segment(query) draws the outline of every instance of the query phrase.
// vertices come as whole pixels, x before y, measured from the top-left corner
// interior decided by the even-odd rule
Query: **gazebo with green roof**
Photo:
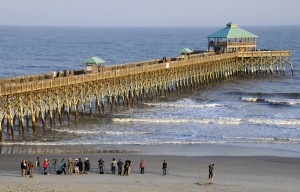
[[[93,57],[91,57],[85,60],[84,59],[85,66],[86,64],[85,70],[88,72],[99,72],[99,70],[103,71],[102,70],[98,68],[101,67],[105,61],[100,58],[96,56]],[[97,65],[99,64],[100,66]]]
[[[184,48],[178,52],[182,53],[180,54],[189,54],[193,52],[191,49],[188,48]]]
[[[239,51],[256,50],[256,39],[258,36],[245,30],[241,28],[236,24],[235,24],[231,22],[227,24],[227,27],[220,30],[208,36],[208,50],[209,52],[211,48],[217,53],[225,53]]]

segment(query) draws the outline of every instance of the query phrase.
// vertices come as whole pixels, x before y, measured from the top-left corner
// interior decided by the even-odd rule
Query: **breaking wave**
[[[300,93],[296,92],[284,93],[280,93],[264,92],[244,92],[234,91],[230,91],[232,92],[228,92],[228,94],[233,95],[239,95],[255,97],[285,97],[294,98],[298,98],[300,97]]]
[[[296,138],[288,138],[272,137],[267,138],[261,137],[223,137],[227,142],[234,143],[234,142],[239,143],[242,141],[244,143],[260,143],[265,144],[282,143],[292,143],[296,144],[300,143],[300,139]]]
[[[174,118],[113,118],[112,120],[113,122],[128,123],[134,122],[153,123],[192,123],[211,124],[241,124],[241,119],[235,118],[215,118],[217,119],[209,118],[202,119],[200,118],[176,118],[172,117]]]
[[[252,97],[242,97],[241,99],[242,101],[251,102],[261,102],[277,105],[300,105],[300,99],[268,99]]]
[[[189,99],[184,99],[174,102],[170,102],[152,103],[144,103],[145,105],[152,106],[164,107],[165,108],[169,107],[176,108],[212,108],[221,107],[225,107],[225,106],[220,104],[214,103],[199,103],[193,100]]]
[[[216,118],[175,118],[177,117],[168,118],[164,117],[166,118],[113,118],[112,120],[113,122],[122,123],[132,123],[136,122],[147,123],[192,123],[209,124],[213,124],[234,125],[245,124],[276,125],[300,125],[300,119],[277,119],[249,118],[251,119],[233,118],[224,117]]]
[[[74,146],[83,144],[86,145],[142,145],[165,144],[181,144],[185,145],[196,144],[235,144],[239,143],[250,144],[300,144],[300,138],[290,138],[270,137],[266,138],[254,137],[224,137],[217,140],[210,140],[204,139],[196,141],[194,140],[174,140],[164,141],[156,140],[134,141],[112,141],[92,140],[88,141],[84,140],[80,141],[69,141],[49,142],[35,141],[25,142],[27,141],[21,142],[4,142],[0,145],[9,146],[13,145],[30,146]]]
[[[63,129],[59,130],[57,129],[54,131],[60,132],[72,134],[81,135],[92,135],[96,134],[111,135],[136,135],[151,134],[151,132],[126,132],[110,131],[93,131],[77,130],[73,130]]]
[[[273,125],[300,125],[300,119],[266,119],[250,118],[252,119],[248,119],[247,121],[252,124],[256,124]]]

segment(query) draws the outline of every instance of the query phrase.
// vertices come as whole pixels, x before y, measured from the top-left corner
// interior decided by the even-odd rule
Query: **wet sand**
[[[0,191],[109,191],[195,191],[274,191],[284,191],[288,192],[299,191],[300,185],[300,157],[253,156],[246,156],[246,154],[238,156],[213,155],[199,155],[198,147],[191,148],[185,152],[179,146],[138,146],[132,147],[126,146],[123,151],[118,147],[113,151],[102,153],[88,153],[32,154],[0,154]],[[85,159],[87,156],[91,162],[92,171],[90,174],[70,175],[57,175],[52,172],[49,176],[35,173],[33,178],[21,178],[20,164],[22,159],[31,160],[35,160],[38,155],[42,159],[47,158],[51,160],[55,157],[60,162],[61,158],[68,159],[69,157]],[[132,162],[132,173],[128,176],[110,175],[110,162],[112,158],[121,159],[124,161],[129,157]],[[208,167],[209,163],[215,163],[216,177],[214,181],[208,180]],[[100,157],[105,161],[106,174],[102,175],[98,174],[97,163]],[[225,148],[213,146],[201,146],[202,153],[206,154],[205,149],[209,151],[213,149],[222,151],[226,154]],[[167,160],[168,164],[168,176],[161,176],[161,168],[163,160]],[[139,163],[142,158],[146,160],[146,167],[144,175],[139,174]],[[235,148],[228,148],[229,155],[233,152]],[[189,155],[193,149],[196,155]],[[133,150],[128,152],[128,147]],[[173,151],[177,147],[179,151]]]

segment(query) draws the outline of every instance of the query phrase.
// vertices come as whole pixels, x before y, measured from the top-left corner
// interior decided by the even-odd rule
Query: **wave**
[[[54,131],[67,133],[71,134],[82,135],[104,134],[102,135],[138,135],[151,134],[151,132],[126,132],[110,131],[97,131],[81,130],[75,130],[61,129],[57,129]]]
[[[175,102],[171,102],[153,103],[144,103],[145,105],[152,106],[164,107],[181,108],[210,108],[221,107],[225,107],[225,106],[220,104],[214,103],[199,103],[193,100],[185,98]]]
[[[197,144],[250,144],[300,144],[300,138],[284,138],[276,137],[272,138],[272,137],[268,138],[252,137],[225,137],[225,136],[220,139],[216,140],[198,140],[200,141],[190,140],[192,141],[185,140],[155,141],[156,140],[134,141],[102,141],[96,140],[92,141],[82,140],[69,141],[47,142],[38,141],[22,142],[4,142],[0,145],[7,146],[14,146],[18,145],[23,146],[67,146],[90,145],[144,145],[167,144],[180,144],[184,145]]]
[[[228,92],[227,94],[234,95],[244,96],[259,97],[283,97],[294,98],[298,98],[300,97],[300,93],[298,92],[281,93],[277,93],[263,92],[246,92],[234,91],[230,91],[232,92]]]
[[[277,105],[300,105],[300,99],[268,99],[252,97],[241,97],[242,102],[243,101],[250,102],[261,102]]]
[[[250,123],[251,124],[255,124],[272,125],[300,125],[300,119],[261,119],[255,118],[251,118],[246,121]]]
[[[266,137],[268,138],[260,137],[222,137],[227,140],[229,141],[227,142],[239,142],[240,144],[241,140],[243,143],[256,143],[271,144],[280,143],[299,144],[300,142],[300,138],[289,138],[271,137]]]
[[[222,117],[218,118],[179,118],[175,117],[169,118],[165,117],[163,118],[112,118],[113,123],[114,122],[121,123],[140,123],[138,122],[147,123],[190,123],[211,124],[232,125],[248,124],[271,125],[300,125],[300,119],[274,119],[252,118],[249,119],[235,118]]]
[[[198,118],[177,118],[171,117],[173,118],[113,118],[112,121],[115,122],[127,123],[134,122],[154,123],[191,123],[212,124],[239,124],[241,123],[241,119],[237,118],[215,118],[217,119],[209,118],[204,119]]]
[[[219,107],[223,107],[223,105],[217,104],[193,104],[195,105],[185,104],[165,103],[144,103],[145,105],[152,106],[166,107],[181,108],[210,108]]]

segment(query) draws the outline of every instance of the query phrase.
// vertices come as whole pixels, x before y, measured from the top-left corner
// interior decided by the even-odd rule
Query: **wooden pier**
[[[166,58],[162,63],[155,60],[131,63],[106,66],[105,71],[84,73],[79,75],[73,74],[61,77],[53,77],[53,73],[7,78],[0,79],[0,142],[3,142],[2,135],[5,133],[11,136],[11,141],[15,140],[15,130],[19,130],[21,134],[24,138],[25,127],[32,127],[33,133],[37,135],[40,130],[44,131],[53,128],[58,125],[63,127],[64,117],[70,123],[71,121],[78,122],[80,112],[84,118],[86,111],[92,119],[95,112],[103,114],[108,107],[110,111],[118,110],[119,107],[128,108],[142,101],[146,98],[155,98],[162,95],[166,96],[181,92],[188,88],[193,89],[199,86],[223,80],[241,77],[248,75],[267,75],[286,74],[285,65],[288,64],[293,72],[293,67],[291,61],[291,50],[260,51],[232,50],[233,52],[218,53],[211,51],[199,54],[182,55],[175,58]],[[230,42],[231,49],[233,49],[232,42]],[[240,46],[241,42],[237,42]]]
[[[188,87],[192,89],[200,85],[231,78],[236,78],[241,76],[250,75],[285,74],[285,64],[289,64],[292,70],[292,64],[290,58],[291,54],[291,50],[281,50],[279,51],[260,51],[238,52],[216,55],[212,53],[207,53],[192,55],[188,58],[183,58],[179,57],[174,61],[169,58],[163,63],[157,63],[150,61],[135,63],[109,66],[102,72],[53,78],[51,73],[31,76],[0,79],[0,138],[2,142],[2,132],[5,123],[7,127],[6,133],[11,135],[13,141],[14,139],[14,130],[17,124],[21,132],[24,133],[24,126],[29,126],[30,122],[34,133],[38,134],[39,121],[44,131],[47,127],[47,122],[49,119],[49,127],[53,128],[58,121],[61,127],[63,124],[63,114],[65,112],[69,123],[71,120],[71,112],[74,111],[74,122],[78,121],[79,109],[84,117],[88,107],[90,117],[93,118],[93,112],[104,113],[105,106],[109,106],[111,111],[117,110],[122,105],[127,108],[144,99],[150,97],[156,97],[163,94],[168,95],[173,94],[175,91],[179,93],[183,90]],[[95,108],[93,111],[93,102]]]

